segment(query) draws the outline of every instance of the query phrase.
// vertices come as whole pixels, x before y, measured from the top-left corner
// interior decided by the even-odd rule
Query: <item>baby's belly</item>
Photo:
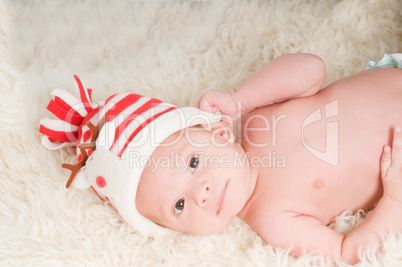
[[[348,163],[341,163],[336,168],[326,166],[317,162],[314,168],[302,174],[305,178],[301,184],[295,183],[293,189],[296,193],[299,190],[304,192],[300,196],[293,198],[289,196],[294,202],[289,204],[289,209],[291,206],[298,207],[298,212],[311,215],[321,220],[324,225],[328,224],[332,221],[334,217],[346,210],[356,212],[360,209],[369,209],[373,207],[376,202],[378,202],[382,195],[382,185],[378,167],[374,165],[369,166],[366,162],[360,162],[357,160],[353,159]]]
[[[382,185],[377,164],[369,164],[370,159],[361,157],[357,159],[353,157],[340,157],[344,159],[336,166],[329,165],[314,156],[309,156],[303,151],[296,149],[292,149],[292,156],[285,152],[281,155],[287,160],[287,167],[280,169],[263,168],[260,173],[262,179],[259,179],[259,188],[265,188],[264,192],[267,196],[266,203],[270,203],[269,207],[313,216],[321,220],[324,225],[329,224],[335,216],[346,210],[350,210],[354,212],[360,209],[369,209],[379,200],[382,195]],[[354,153],[356,157],[361,156]],[[276,202],[278,206],[272,204]],[[300,154],[304,157],[299,158]]]

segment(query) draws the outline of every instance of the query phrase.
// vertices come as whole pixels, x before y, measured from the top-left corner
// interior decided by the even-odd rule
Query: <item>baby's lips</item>
[[[219,196],[215,204],[216,215],[218,215],[221,210],[222,206],[224,202],[224,198],[226,193],[227,187],[227,182],[225,186],[223,189],[219,195]]]

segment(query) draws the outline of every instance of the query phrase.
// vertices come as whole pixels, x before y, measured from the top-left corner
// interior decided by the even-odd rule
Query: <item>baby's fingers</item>
[[[395,168],[402,169],[402,135],[401,131],[399,127],[397,127],[394,131],[394,135],[392,147],[392,164]]]
[[[388,146],[384,146],[382,155],[381,156],[380,165],[381,173],[381,177],[384,178],[387,174],[387,172],[389,168],[391,165],[391,148]]]
[[[214,113],[219,110],[215,103],[216,99],[216,92],[213,90],[208,90],[210,91],[206,91],[200,98],[196,104],[195,107],[204,111],[211,112],[209,113]]]

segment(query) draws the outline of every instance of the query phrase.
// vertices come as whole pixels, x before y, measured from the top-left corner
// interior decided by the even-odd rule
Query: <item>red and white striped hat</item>
[[[50,149],[56,149],[66,146],[76,146],[79,163],[75,165],[62,164],[73,171],[68,183],[67,188],[72,184],[79,188],[86,188],[90,187],[101,197],[109,200],[122,216],[134,229],[147,236],[157,236],[169,230],[158,225],[144,217],[137,211],[135,201],[138,184],[142,173],[148,159],[159,144],[170,135],[182,129],[200,124],[209,124],[220,121],[220,115],[206,112],[193,107],[178,108],[177,106],[163,102],[157,99],[145,97],[137,94],[116,94],[108,98],[104,104],[94,107],[91,97],[91,89],[85,88],[77,76],[73,76],[77,83],[76,88],[80,97],[75,96],[62,89],[56,89],[52,92],[53,98],[47,108],[59,119],[41,119],[40,131],[43,135],[41,144]]]

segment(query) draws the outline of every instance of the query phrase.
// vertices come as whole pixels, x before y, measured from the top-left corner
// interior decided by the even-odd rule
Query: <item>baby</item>
[[[162,234],[166,228],[184,232],[205,235],[220,232],[238,215],[266,242],[298,254],[317,252],[334,259],[340,259],[347,263],[355,263],[358,259],[358,248],[381,245],[381,235],[402,230],[402,134],[400,129],[402,109],[402,69],[379,69],[367,70],[339,80],[319,91],[325,79],[325,67],[321,58],[308,54],[288,54],[276,58],[250,78],[231,91],[206,91],[197,104],[197,109],[183,110],[169,104],[142,120],[130,129],[131,122],[137,119],[138,115],[132,116],[132,110],[120,118],[122,111],[137,103],[129,100],[124,107],[118,102],[126,96],[113,96],[97,109],[90,104],[90,95],[78,80],[81,96],[86,95],[85,101],[71,101],[66,110],[78,105],[73,113],[78,117],[74,129],[55,130],[49,119],[42,121],[41,131],[44,135],[43,144],[50,148],[58,148],[66,143],[77,145],[79,164],[65,166],[73,170],[69,183],[81,188],[91,187],[99,194],[110,200],[126,221],[139,231],[154,235]],[[367,220],[346,237],[327,227],[337,215],[346,210],[370,209],[377,204]],[[237,142],[228,126],[237,120],[239,125]],[[58,138],[61,132],[69,133],[75,138]],[[69,122],[71,115],[62,115],[59,119]],[[141,141],[145,137],[153,144],[147,145]],[[222,117],[211,114],[220,111]]]
[[[182,138],[172,145],[157,148],[151,157],[160,158],[168,155],[173,151],[188,159],[188,167],[182,172],[182,167],[172,161],[168,168],[155,166],[154,161],[145,169],[139,184],[136,202],[140,213],[161,225],[180,231],[199,234],[210,234],[220,232],[236,216],[242,218],[267,243],[284,248],[290,248],[293,253],[299,254],[317,251],[333,258],[340,258],[346,262],[353,263],[358,259],[358,246],[378,245],[381,241],[381,233],[402,230],[402,135],[397,127],[402,124],[402,69],[380,69],[368,70],[338,81],[319,92],[325,78],[325,66],[320,58],[307,54],[291,54],[276,58],[249,79],[230,92],[207,91],[196,104],[198,108],[212,112],[219,110],[226,117],[226,121],[234,121],[241,112],[241,135],[238,143],[234,142],[228,128],[217,125],[210,130],[197,127],[184,129],[187,138]],[[337,215],[346,210],[370,209],[377,202],[377,206],[366,222],[346,237],[327,227]],[[393,163],[390,169],[390,149],[386,145],[381,162],[382,178],[380,174],[380,152],[384,144],[393,144]],[[176,133],[164,141],[171,142],[180,133]],[[396,129],[392,143],[392,129]]]

